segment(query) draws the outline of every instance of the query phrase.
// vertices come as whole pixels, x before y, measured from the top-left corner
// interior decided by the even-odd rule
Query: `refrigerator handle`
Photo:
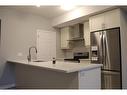
[[[110,68],[110,64],[109,66],[110,62],[110,54],[109,49],[107,36],[105,31],[105,54],[106,52],[105,56],[105,60],[107,56],[107,61],[105,65],[106,65],[107,68]]]
[[[103,63],[104,67],[103,65],[104,69],[106,69],[106,43],[105,34],[105,30],[103,33]]]
[[[100,45],[101,57],[100,59],[102,64],[103,64],[103,32],[100,32],[100,38],[101,42],[100,40]]]

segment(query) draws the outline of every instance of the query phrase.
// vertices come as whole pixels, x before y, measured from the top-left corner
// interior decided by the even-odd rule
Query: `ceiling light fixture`
[[[40,7],[42,5],[37,4],[36,7]]]
[[[68,11],[74,9],[76,7],[73,5],[61,5],[61,8],[64,10]]]

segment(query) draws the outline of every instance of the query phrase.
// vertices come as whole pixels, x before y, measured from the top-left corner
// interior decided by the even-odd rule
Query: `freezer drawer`
[[[102,89],[121,89],[121,81],[120,72],[106,71],[102,71],[102,77],[101,75],[102,81],[101,80],[102,84],[101,82]]]

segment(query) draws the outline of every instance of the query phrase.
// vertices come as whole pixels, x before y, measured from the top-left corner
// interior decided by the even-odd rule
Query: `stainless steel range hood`
[[[76,25],[72,26],[72,39],[70,40],[83,40],[84,39],[83,34],[84,36],[83,29],[83,24],[74,24]]]

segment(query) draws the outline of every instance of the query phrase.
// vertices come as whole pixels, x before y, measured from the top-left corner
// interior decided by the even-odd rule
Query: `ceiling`
[[[60,8],[60,6],[42,6],[38,7],[34,6],[3,6],[4,8],[15,9],[16,10],[25,12],[35,14],[40,15],[46,18],[51,19],[55,17],[59,16],[68,12],[69,11],[66,11]]]

